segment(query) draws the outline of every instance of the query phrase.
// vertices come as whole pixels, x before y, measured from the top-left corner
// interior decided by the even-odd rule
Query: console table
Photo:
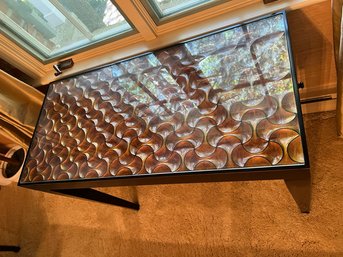
[[[96,187],[249,180],[283,179],[302,212],[309,212],[311,189],[309,164],[296,78],[293,66],[285,12],[281,12],[260,18],[169,47],[121,61],[54,82],[49,87],[19,182],[19,186],[55,193],[75,196],[138,210],[140,205],[90,189]]]

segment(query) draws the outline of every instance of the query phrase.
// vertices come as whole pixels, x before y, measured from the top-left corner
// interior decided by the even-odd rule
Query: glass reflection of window
[[[241,27],[240,27],[229,30],[203,38],[186,44],[186,46],[192,55],[197,55],[197,58],[200,58],[199,67],[203,74],[207,77],[214,88],[232,89],[239,84],[248,82],[251,86],[258,78],[258,74],[256,73],[255,64],[251,57],[251,54],[247,44],[246,39]]]
[[[199,76],[207,79],[211,86],[215,89],[224,90],[220,94],[220,100],[228,109],[233,102],[245,101],[256,101],[267,94],[273,94],[279,91],[287,92],[292,89],[290,83],[273,83],[274,80],[290,80],[290,69],[283,22],[281,15],[270,18],[228,30],[185,43],[184,47],[188,53],[187,61],[196,68]],[[113,75],[125,84],[125,90],[132,95],[141,103],[149,105],[150,110],[159,113],[180,111],[186,113],[188,109],[180,104],[177,100],[170,102],[170,97],[165,93],[167,88],[173,86],[178,89],[178,98],[183,99],[187,98],[186,94],[168,71],[161,64],[154,54],[144,56],[123,62],[113,68]]]
[[[226,90],[221,99],[229,105],[234,102],[256,99],[270,92],[267,91],[276,92],[266,85],[269,81],[290,79],[290,66],[283,22],[281,14],[273,17],[235,28],[186,43],[185,46],[191,55],[197,60],[199,73],[206,77],[213,88]],[[271,83],[272,86],[279,87],[281,83]]]
[[[168,100],[163,91],[171,84],[178,85],[168,72],[161,64],[153,53],[142,57],[141,57],[126,61],[112,67],[112,75],[118,80],[118,84],[125,85],[126,95],[127,102],[133,99],[138,99],[136,105],[143,104],[147,104],[149,109],[155,113],[160,114],[170,114],[171,110],[169,109],[170,105],[167,106]]]

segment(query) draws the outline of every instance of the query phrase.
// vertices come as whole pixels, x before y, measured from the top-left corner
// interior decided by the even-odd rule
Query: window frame
[[[222,4],[226,2],[233,1],[231,0],[215,0],[212,2],[205,2],[198,5],[193,6],[181,11],[173,13],[167,15],[163,15],[158,9],[157,4],[153,1],[155,0],[141,0],[142,3],[145,8],[154,21],[156,25],[160,25],[168,23],[168,22],[182,18],[194,13],[205,10],[214,6]]]
[[[33,44],[38,42],[39,45],[43,46],[38,39],[32,39],[32,40],[24,35],[18,35],[17,31],[11,28],[1,20],[0,21],[1,28],[2,34],[10,40],[19,47],[23,49],[29,54],[33,56],[43,64],[47,64],[67,57],[73,55],[81,53],[100,46],[105,45],[114,40],[117,40],[128,37],[134,34],[138,33],[133,23],[128,19],[126,15],[117,4],[117,3],[112,0],[109,0],[117,9],[131,28],[131,29],[112,35],[108,35],[101,39],[98,39],[92,42],[88,42],[87,44],[78,46],[69,50],[59,53],[48,56],[38,50],[40,47],[33,46]],[[16,26],[20,26],[6,16],[5,15],[6,19],[10,19]],[[55,8],[64,15],[56,6]],[[55,6],[54,3],[49,1],[53,5]],[[36,40],[37,42],[32,42]],[[65,15],[66,19],[68,19]]]

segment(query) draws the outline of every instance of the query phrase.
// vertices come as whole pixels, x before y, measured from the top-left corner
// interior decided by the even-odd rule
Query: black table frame
[[[293,197],[302,213],[308,213],[310,209],[311,195],[311,177],[309,167],[284,167],[283,169],[277,168],[269,168],[268,170],[261,168],[256,168],[245,171],[240,170],[220,171],[216,170],[203,172],[194,172],[167,174],[135,175],[112,178],[91,179],[62,181],[42,182],[18,184],[21,186],[47,192],[81,198],[137,210],[139,210],[139,204],[135,203],[91,189],[94,187],[130,186],[143,185],[168,184],[193,183],[236,181],[271,180],[279,179],[284,180],[289,191]]]
[[[0,252],[6,252],[4,251],[11,252],[16,252],[16,253],[20,251],[20,247],[18,246],[2,245],[0,245]]]
[[[306,213],[310,212],[311,192],[311,178],[308,153],[304,128],[300,101],[290,41],[285,11],[254,19],[231,27],[230,28],[243,25],[261,19],[275,15],[283,14],[288,50],[295,98],[301,137],[304,155],[304,164],[281,166],[255,167],[231,169],[196,171],[179,172],[164,174],[133,175],[103,178],[76,180],[35,182],[25,183],[18,182],[18,186],[20,186],[47,192],[57,194],[76,197],[132,209],[139,210],[139,204],[115,197],[93,189],[95,187],[130,186],[160,184],[197,183],[212,182],[235,181],[268,180],[284,180],[288,189],[298,206],[301,212]],[[86,72],[103,68],[114,64],[113,63],[78,73],[70,77],[76,76]],[[203,35],[208,36],[219,31],[217,31]],[[124,60],[136,58],[136,56]],[[42,108],[44,108],[46,96]],[[27,157],[24,164],[26,165]],[[120,59],[118,62],[124,61]],[[51,83],[48,90],[50,90]]]

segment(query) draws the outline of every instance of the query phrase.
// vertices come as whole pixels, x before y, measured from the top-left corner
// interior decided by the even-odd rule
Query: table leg
[[[20,247],[16,246],[10,246],[4,245],[0,245],[0,252],[5,251],[15,252],[19,252],[20,251]]]
[[[136,210],[139,210],[139,204],[137,203],[130,202],[126,200],[98,191],[90,188],[83,188],[79,189],[56,189],[51,191],[54,192],[64,195],[72,196],[85,199],[108,204]]]
[[[299,208],[302,213],[308,213],[310,212],[311,192],[311,178],[309,170],[305,175],[304,177],[297,179],[285,179],[285,183],[289,191],[297,204]]]

